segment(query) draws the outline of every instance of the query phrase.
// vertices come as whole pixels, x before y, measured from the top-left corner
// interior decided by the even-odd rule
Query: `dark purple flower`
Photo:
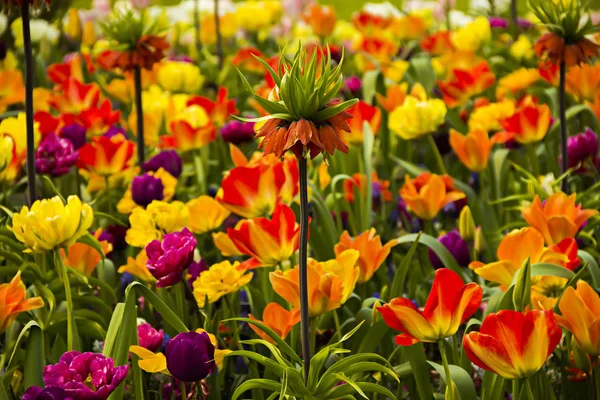
[[[524,18],[517,18],[517,23],[521,29],[522,29],[526,30],[534,27],[535,25],[534,23]]]
[[[508,20],[504,18],[495,16],[490,16],[489,19],[490,27],[493,28],[506,28],[510,25],[509,24]]]
[[[345,86],[348,91],[352,93],[356,93],[357,92],[361,89],[362,85],[360,78],[359,78],[355,76],[350,76],[352,77],[349,77],[344,80]]]
[[[74,123],[66,126],[61,129],[60,136],[64,138],[69,140],[72,144],[74,149],[77,150],[83,146],[84,146],[87,140],[86,137],[86,130],[84,126]]]
[[[114,251],[127,249],[127,244],[125,239],[128,228],[126,226],[116,225],[108,225],[105,230],[101,233],[98,239],[99,241],[106,240],[112,244]],[[111,252],[109,256],[113,253]]]
[[[41,141],[35,155],[36,156],[35,165],[37,173],[48,174],[54,176],[61,176],[69,172],[70,168],[74,165],[78,158],[78,152],[75,150],[71,141],[60,137],[54,133],[48,133]]]
[[[164,196],[164,186],[161,179],[148,174],[134,177],[131,184],[131,192],[133,201],[139,205],[145,207],[155,200],[163,200]]]
[[[181,281],[183,271],[191,264],[196,246],[197,242],[193,234],[185,227],[181,232],[177,232],[166,234],[162,241],[154,240],[146,246],[146,252],[148,257],[147,266],[150,273],[158,280],[157,287],[167,287],[175,284]]]
[[[206,332],[199,333],[195,332],[185,332],[179,334],[169,341],[166,346],[166,353],[167,367],[172,376],[181,381],[188,382],[194,382],[202,380],[212,373],[215,367],[214,354],[215,348]]]
[[[125,379],[129,369],[129,365],[115,367],[113,359],[100,354],[88,352],[69,351],[63,354],[57,364],[49,365],[44,368],[43,377],[46,387],[55,387],[62,388],[66,394],[76,400],[105,400]]]
[[[201,258],[199,262],[192,261],[188,268],[188,273],[191,277],[187,280],[191,288],[193,282],[197,279],[200,274],[208,269],[207,263],[202,259]]]
[[[572,168],[588,159],[593,159],[598,156],[598,150],[599,146],[597,134],[589,128],[586,128],[585,131],[576,135],[569,137],[567,141],[568,167]]]
[[[241,143],[248,142],[253,140],[256,134],[254,128],[254,122],[244,122],[237,120],[232,120],[225,124],[221,129],[221,136],[225,142],[230,143],[237,145]]]
[[[460,266],[466,266],[471,262],[468,245],[461,237],[457,229],[455,229],[439,237],[438,241],[446,247]],[[434,268],[438,269],[444,267],[444,265],[437,255],[431,250],[429,250],[429,258]]]
[[[73,400],[73,397],[67,395],[63,389],[58,387],[50,387],[46,389],[41,388],[36,386],[32,386],[27,389],[23,395],[22,400]]]
[[[168,151],[163,151],[151,158],[147,161],[143,163],[142,167],[145,172],[155,172],[162,168],[175,178],[177,178],[181,175],[182,169],[182,161],[180,157],[176,151],[172,150],[166,150]]]
[[[105,137],[110,138],[119,134],[126,136],[126,130],[122,128],[114,125],[110,127],[104,135]]]
[[[161,348],[163,343],[163,337],[164,333],[162,329],[158,330],[154,329],[150,324],[146,323],[137,326],[137,328],[139,345],[153,352],[155,352]]]

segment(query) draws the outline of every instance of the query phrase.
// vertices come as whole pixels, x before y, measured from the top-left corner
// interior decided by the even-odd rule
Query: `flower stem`
[[[341,327],[338,314],[336,309],[333,310],[333,315],[335,327],[336,329],[336,333],[338,340],[341,340],[342,338],[342,334]]]
[[[450,400],[454,400],[454,389],[451,376],[450,370],[443,339],[437,341],[438,347],[441,355],[446,377],[446,387],[447,385],[446,394],[446,399]]]
[[[535,400],[532,390],[529,380],[529,378],[524,378],[522,387],[525,392],[526,395],[528,400]]]
[[[137,120],[137,147],[138,163],[141,165],[144,161],[144,152],[145,148],[144,139],[144,119],[142,97],[142,88],[141,67],[135,67],[134,72],[135,97],[135,101]]]
[[[307,255],[308,237],[308,194],[307,171],[307,160],[303,156],[299,161],[299,180],[300,202],[300,232],[299,255],[299,275],[300,297],[301,327],[301,334],[302,352],[304,363],[304,374],[305,382],[308,382],[311,354],[310,323],[308,293]]]
[[[186,386],[185,388],[186,383],[182,381],[180,381],[181,395],[182,399],[187,399]]]
[[[34,80],[34,66],[31,39],[30,20],[30,16],[29,12],[30,2],[25,0],[22,5],[21,11],[22,17],[22,27],[24,47],[25,67],[25,89],[26,99],[25,103],[26,111],[26,117],[27,159],[26,164],[29,196],[28,201],[29,206],[37,199],[36,190],[35,163],[34,122],[33,98]]]
[[[438,148],[432,135],[428,133],[427,138],[428,142],[435,157],[438,168],[440,173],[446,175],[447,173],[442,156]]]
[[[186,283],[182,280],[180,284],[173,287],[173,289],[175,292],[175,300],[178,314],[181,320],[185,325],[187,321],[185,307],[185,287]]]
[[[195,172],[200,194],[206,194],[205,174],[206,175],[205,169],[203,165],[202,155],[199,149],[193,156]]]
[[[222,43],[222,37],[220,29],[219,10],[219,0],[214,0],[214,13],[215,19],[216,41],[216,49],[218,60],[218,65],[220,71],[223,66],[223,61],[224,59]]]
[[[520,381],[517,379],[516,379],[512,381],[512,398],[516,400],[520,399]]]
[[[561,136],[562,166],[561,164],[561,175],[565,173],[568,169],[567,137],[566,100],[566,65],[564,61],[561,60],[559,68],[559,112]],[[563,192],[568,194],[568,180],[566,176],[561,182],[561,188]]]
[[[201,34],[201,24],[200,19],[199,0],[194,0],[194,15],[195,37],[195,44],[197,55],[197,62],[199,62],[200,54],[202,49]]]
[[[534,176],[536,179],[539,178],[540,171],[539,170],[539,163],[536,152],[534,143],[530,143],[525,146],[530,165],[531,170],[530,171]]]
[[[511,0],[510,7],[510,11],[511,23],[513,31],[513,36],[514,38],[518,37],[519,31],[517,7],[517,0]]]
[[[54,252],[54,259],[55,267],[57,270],[58,275],[62,281],[64,286],[67,312],[67,350],[69,351],[74,350],[74,331],[73,324],[74,322],[72,312],[73,308],[71,288],[70,287],[70,283],[66,267],[61,256],[60,249],[56,249]]]
[[[593,367],[593,374],[595,382],[595,386],[596,396],[597,399],[600,399],[600,367],[598,358],[596,358],[593,362],[594,366]]]

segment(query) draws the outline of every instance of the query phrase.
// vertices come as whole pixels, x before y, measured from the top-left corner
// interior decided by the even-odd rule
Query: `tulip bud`
[[[81,38],[82,34],[82,22],[79,13],[78,9],[74,8],[70,8],[68,12],[67,22],[65,28],[65,33],[70,39],[77,40]]]
[[[381,318],[381,313],[376,310],[381,306],[379,300],[375,300],[375,301],[373,304],[372,310],[372,314],[371,325],[373,325],[377,323]]]
[[[518,277],[514,287],[513,296],[513,301],[516,311],[523,311],[526,307],[530,305],[531,301],[531,268],[529,256],[523,263],[518,273]]]
[[[477,253],[480,253],[485,247],[485,240],[481,227],[477,227],[475,230],[474,243],[474,248]]]
[[[571,352],[575,366],[580,370],[588,373],[592,368],[589,355],[582,350],[578,345],[575,336],[571,336]]]
[[[83,25],[82,42],[83,44],[89,47],[93,47],[96,41],[96,29],[93,22],[92,21],[88,21]]]
[[[460,236],[465,240],[472,240],[475,236],[475,232],[476,228],[474,220],[469,206],[464,206],[460,213],[459,220],[459,228]]]

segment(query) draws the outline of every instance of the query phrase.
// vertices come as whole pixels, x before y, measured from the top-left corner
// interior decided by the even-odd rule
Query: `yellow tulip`
[[[472,22],[452,32],[451,37],[451,41],[455,48],[460,51],[476,52],[482,45],[482,44],[490,40],[491,36],[491,29],[490,24],[487,18],[483,16],[478,17]]]
[[[89,205],[83,204],[77,196],[69,196],[66,206],[58,195],[54,198],[35,201],[31,207],[24,206],[19,213],[13,214],[13,223],[11,229],[17,239],[25,244],[31,252],[45,252],[60,248],[68,248],[87,232],[93,221],[93,210]]]
[[[94,24],[93,21],[88,21],[84,24],[83,28],[82,39],[82,44],[83,44],[91,48],[95,43],[97,38],[96,35],[96,29]]]
[[[157,72],[157,78],[158,82],[163,89],[173,92],[195,93],[199,91],[204,81],[204,77],[202,76],[199,68],[195,65],[191,63],[179,61],[167,61],[159,64]]]
[[[435,131],[444,121],[447,110],[445,103],[440,99],[418,99],[412,96],[407,96],[402,106],[396,108],[389,116],[389,128],[402,138],[406,140],[415,139]]]
[[[155,282],[156,278],[150,273],[146,265],[148,258],[145,249],[142,249],[135,258],[128,257],[126,265],[121,266],[118,270],[119,274],[128,273],[146,282]]]
[[[206,271],[202,272],[193,284],[193,292],[199,308],[203,308],[208,297],[208,303],[213,303],[227,294],[236,292],[242,287],[246,285],[254,277],[252,272],[246,273],[246,271],[238,268],[240,263],[235,261],[233,264],[229,261],[225,261],[212,266]]]
[[[193,232],[199,234],[214,230],[220,227],[231,212],[222,206],[212,197],[204,195],[190,201],[186,204],[190,213],[190,222],[187,227]]]
[[[136,247],[144,247],[153,240],[161,240],[164,234],[180,231],[187,225],[189,218],[189,211],[183,202],[177,201],[170,203],[155,200],[148,205],[146,209],[141,208],[137,208],[133,210],[129,218],[131,227],[127,230],[126,241],[129,245]]]
[[[67,15],[67,20],[64,31],[67,36],[73,40],[77,40],[81,38],[82,34],[82,22],[79,14],[79,10],[76,8],[70,8]]]

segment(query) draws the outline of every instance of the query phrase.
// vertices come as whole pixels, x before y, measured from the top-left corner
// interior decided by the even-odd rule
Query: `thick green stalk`
[[[567,131],[566,104],[566,65],[564,61],[561,60],[559,70],[559,113],[561,137],[561,153],[562,151],[561,175],[565,173],[568,169],[568,162],[567,141],[568,135]],[[568,194],[568,179],[566,176],[561,182],[561,188],[563,192]]]
[[[308,193],[307,160],[303,156],[299,161],[299,180],[300,202],[300,232],[299,255],[299,275],[300,297],[301,330],[302,355],[304,362],[304,374],[305,382],[308,382],[310,368],[311,350],[311,337],[308,292],[307,256],[308,248],[308,219],[309,215],[308,204]]]
[[[437,165],[440,173],[446,176],[447,172],[443,159],[443,158],[438,148],[432,135],[431,134],[427,134],[427,139],[436,160]]]
[[[72,296],[69,279],[66,267],[61,256],[60,249],[56,249],[54,252],[54,257],[55,267],[60,278],[62,280],[65,292],[65,296],[67,312],[67,350],[69,351],[74,350],[74,337],[73,326],[74,322],[73,317],[73,307]]]
[[[22,20],[22,28],[24,48],[25,66],[25,93],[26,97],[25,101],[26,113],[26,130],[27,148],[26,163],[28,187],[28,204],[30,205],[37,199],[36,188],[35,165],[34,120],[33,100],[34,78],[34,66],[31,39],[29,6],[30,7],[29,1],[24,1],[21,8]]]
[[[454,390],[450,370],[447,356],[443,338],[437,342],[442,359],[443,364],[446,377],[446,387],[447,385],[446,394],[447,392],[446,399],[449,400],[454,400]]]

